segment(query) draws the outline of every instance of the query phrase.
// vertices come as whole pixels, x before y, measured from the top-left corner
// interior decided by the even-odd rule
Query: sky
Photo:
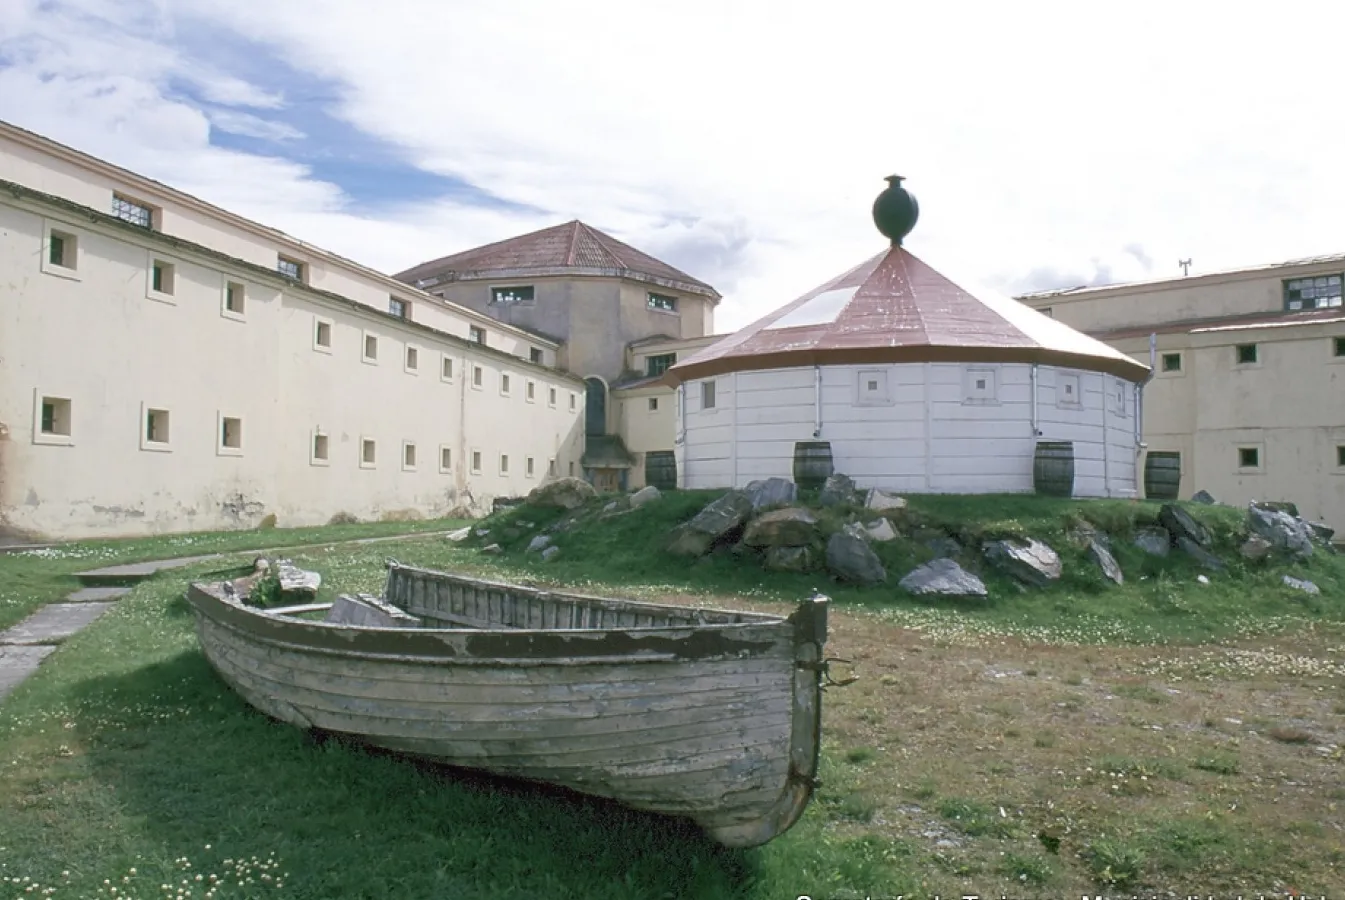
[[[0,0],[0,118],[158,180],[380,270],[392,273],[433,258],[576,218],[664,259],[722,292],[715,330],[731,332],[884,249],[869,212],[888,175],[902,174],[922,213],[905,246],[927,262],[1007,293],[1182,275],[1177,260],[1192,259],[1191,274],[1345,251],[1345,119],[1337,109],[1345,73],[1334,48],[1345,21],[1345,6],[1294,0],[1245,7],[1201,2],[797,2],[793,0],[381,0],[376,4],[334,0]]]

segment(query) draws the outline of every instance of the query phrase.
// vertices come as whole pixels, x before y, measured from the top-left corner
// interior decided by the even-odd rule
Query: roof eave
[[[529,278],[558,277],[590,277],[619,278],[667,288],[705,297],[717,306],[722,297],[715,289],[707,285],[659,277],[623,268],[611,268],[576,266],[550,266],[440,272],[416,281],[434,279],[427,284],[425,291],[449,283],[489,281],[496,282]]]

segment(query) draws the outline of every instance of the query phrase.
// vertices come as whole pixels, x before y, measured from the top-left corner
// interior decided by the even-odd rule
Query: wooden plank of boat
[[[505,775],[544,781],[619,801],[636,808],[690,817],[726,846],[763,844],[792,826],[810,801],[817,772],[827,599],[805,600],[789,617],[596,597],[489,581],[391,563],[383,598],[342,595],[321,622],[253,608],[220,584],[192,584],[189,594],[203,651],[220,676],[258,710],[291,724],[350,734],[377,746]]]

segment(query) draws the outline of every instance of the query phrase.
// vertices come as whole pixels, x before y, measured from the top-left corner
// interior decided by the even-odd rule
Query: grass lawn
[[[917,602],[894,588],[848,589],[813,576],[770,575],[725,552],[695,564],[660,556],[649,542],[705,501],[680,492],[640,511],[559,535],[560,558],[547,565],[524,553],[526,509],[491,527],[508,551],[497,558],[437,539],[289,552],[340,590],[379,590],[383,559],[612,593],[778,610],[816,585],[837,600],[827,653],[853,660],[861,682],[826,692],[822,786],[800,825],[761,849],[725,851],[679,823],[562,793],[425,766],[333,741],[320,742],[254,713],[215,676],[199,653],[181,589],[193,573],[219,568],[219,561],[157,577],[55,653],[0,709],[0,896],[51,897],[191,897],[738,898],[1000,895],[1026,897],[1289,893],[1335,896],[1345,885],[1345,567],[1338,556],[1293,568],[1323,587],[1319,598],[1298,597],[1278,585],[1279,571],[1235,564],[1202,586],[1182,559],[1146,561],[1117,540],[1127,586],[1107,589],[1067,550],[1065,584],[1025,594],[990,578],[991,599],[976,605]],[[1080,507],[1064,501],[914,498],[925,519],[970,520],[986,535],[1026,530],[1054,542]],[[1153,512],[1146,504],[1102,503],[1086,507],[1116,533],[1142,525]],[[882,551],[895,580],[923,551],[905,544]],[[1237,511],[1208,510],[1224,545],[1235,539]]]

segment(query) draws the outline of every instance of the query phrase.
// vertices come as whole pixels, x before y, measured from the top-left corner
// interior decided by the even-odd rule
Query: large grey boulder
[[[1209,547],[1213,540],[1210,532],[1184,509],[1174,504],[1165,504],[1160,509],[1159,522],[1170,534],[1174,543],[1178,542],[1184,536],[1202,547]]]
[[[1030,538],[1025,541],[1002,540],[985,542],[982,547],[986,559],[997,568],[1019,581],[1031,585],[1044,586],[1061,578],[1062,565],[1058,554],[1046,544]]]
[[[1316,537],[1325,545],[1330,546],[1333,537],[1335,533],[1335,529],[1325,523],[1319,522],[1309,522],[1308,525]]]
[[[780,546],[796,547],[808,545],[818,537],[817,520],[806,508],[788,507],[767,512],[753,520],[748,524],[743,540],[746,545],[757,547]]]
[[[531,539],[525,552],[540,552],[545,550],[552,544],[552,540],[550,536],[544,534],[538,535]]]
[[[1310,581],[1296,578],[1287,574],[1282,577],[1282,583],[1286,586],[1293,589],[1302,591],[1311,595],[1320,595],[1320,589],[1316,584]]]
[[[826,551],[826,560],[828,569],[843,580],[864,584],[881,584],[886,578],[886,572],[881,562],[865,540],[852,534],[839,532],[832,535],[827,544]]]
[[[560,552],[560,548],[556,546],[552,545],[541,551],[541,558],[546,562],[551,562]]]
[[[1173,539],[1167,530],[1160,528],[1144,528],[1137,532],[1134,539],[1135,546],[1151,556],[1166,557],[1169,553]]]
[[[1202,489],[1194,493],[1191,501],[1207,505],[1213,505],[1217,503],[1215,499],[1209,492]]]
[[[1119,564],[1106,545],[1100,540],[1095,537],[1089,542],[1087,550],[1088,555],[1099,567],[1106,578],[1119,585],[1124,584],[1124,577]]]
[[[753,511],[768,507],[794,503],[797,498],[797,486],[790,480],[778,477],[772,477],[767,479],[751,481],[744,489],[751,501]]]
[[[772,546],[767,550],[764,562],[765,568],[772,570],[801,572],[809,570],[812,564],[812,552],[809,547],[801,546]]]
[[[564,477],[540,486],[528,494],[527,501],[531,505],[557,507],[564,509],[575,509],[596,496],[596,491],[592,485],[582,479],[574,477]]]
[[[904,509],[907,505],[907,501],[901,496],[876,488],[871,488],[867,493],[864,504],[866,508],[875,511],[884,511],[898,509]]]
[[[633,509],[639,508],[647,503],[657,500],[661,497],[661,493],[657,487],[653,485],[648,485],[633,493],[629,498],[629,506]]]
[[[1302,520],[1286,512],[1253,503],[1248,510],[1248,523],[1250,530],[1270,543],[1274,548],[1299,557],[1306,557],[1312,555],[1314,548],[1314,533],[1310,525]]]
[[[710,503],[691,520],[675,529],[668,550],[675,555],[701,556],[708,552],[715,542],[742,524],[752,511],[750,498],[742,490],[732,490]]]
[[[826,507],[853,503],[856,498],[857,489],[854,480],[843,474],[837,473],[828,477],[821,488],[819,499],[820,505]]]
[[[1223,561],[1192,539],[1184,535],[1176,539],[1177,548],[1189,556],[1200,566],[1213,571],[1225,568]]]
[[[968,596],[984,597],[988,594],[984,583],[975,575],[966,571],[953,560],[946,558],[939,558],[916,568],[900,580],[899,587],[911,593],[919,595]]]

